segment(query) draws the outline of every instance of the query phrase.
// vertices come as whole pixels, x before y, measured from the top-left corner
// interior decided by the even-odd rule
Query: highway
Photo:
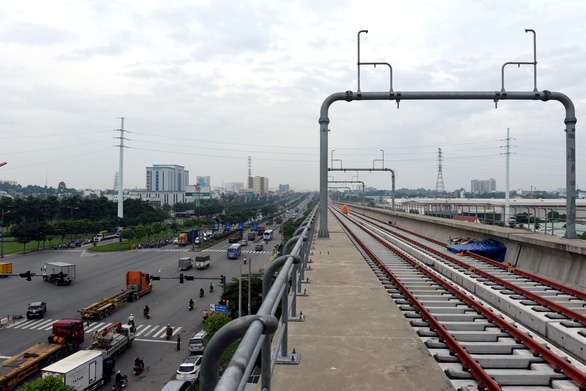
[[[190,337],[203,328],[202,311],[212,303],[217,304],[221,294],[220,275],[224,274],[229,282],[238,275],[244,256],[252,265],[252,271],[256,272],[273,258],[273,249],[280,239],[279,235],[261,251],[254,251],[254,242],[243,248],[242,256],[237,260],[228,260],[226,256],[227,239],[199,253],[190,252],[190,246],[182,248],[172,245],[157,249],[144,249],[118,253],[89,253],[86,249],[50,250],[4,259],[13,264],[13,273],[21,273],[29,270],[34,273],[39,273],[42,266],[47,262],[61,261],[77,265],[77,279],[71,286],[57,286],[43,281],[41,277],[33,277],[32,281],[15,277],[0,280],[0,292],[2,301],[0,317],[25,314],[29,302],[46,301],[48,312],[42,320],[24,318],[0,330],[0,360],[4,360],[39,342],[46,342],[52,321],[64,318],[80,318],[77,310],[124,290],[126,271],[136,270],[162,277],[161,281],[152,281],[154,290],[137,301],[124,304],[101,321],[91,320],[86,324],[86,340],[80,348],[85,349],[91,343],[91,332],[117,322],[126,322],[131,313],[136,317],[137,337],[132,347],[121,355],[117,361],[116,367],[129,377],[128,390],[160,390],[168,380],[175,378],[175,372],[185,356],[189,355],[187,344]],[[164,279],[164,277],[177,277],[181,272],[178,268],[178,258],[185,256],[195,257],[200,254],[210,255],[212,265],[206,270],[191,269],[182,272],[186,275],[214,278],[215,291],[210,294],[208,288],[211,280],[192,280],[180,284],[178,279]],[[132,373],[133,360],[137,355],[144,359],[146,370],[135,378]],[[175,334],[172,340],[167,341],[162,331],[168,323],[173,327]],[[151,319],[144,319],[142,310],[146,304],[150,307]],[[195,303],[195,309],[188,312],[188,302],[191,297]],[[181,336],[181,350],[177,352],[177,335]],[[205,289],[204,298],[199,297],[200,286]]]

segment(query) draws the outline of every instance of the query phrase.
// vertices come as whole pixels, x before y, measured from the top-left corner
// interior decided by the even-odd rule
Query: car
[[[203,330],[202,330],[198,332],[189,340],[188,346],[191,353],[203,353],[205,349],[205,340],[207,336],[207,333]]]
[[[179,367],[176,373],[176,379],[181,380],[194,381],[198,379],[202,359],[203,355],[191,355],[186,357]]]
[[[42,318],[45,314],[47,311],[47,307],[45,302],[33,302],[29,304],[26,314],[27,319],[29,319],[32,317],[38,317]]]
[[[178,238],[174,238],[172,243],[175,244],[179,244],[179,239]]]
[[[248,244],[248,240],[244,239],[242,240],[238,243],[242,246],[247,246]]]
[[[255,245],[255,251],[263,251],[264,247],[263,248],[263,244],[259,243]]]
[[[180,380],[171,380],[160,390],[163,391],[191,391],[195,389],[195,383],[190,381]]]

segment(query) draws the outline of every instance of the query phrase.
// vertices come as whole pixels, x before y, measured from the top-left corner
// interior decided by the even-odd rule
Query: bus
[[[263,239],[266,241],[270,241],[273,237],[273,230],[265,230],[263,234]]]
[[[241,254],[241,245],[239,244],[232,244],[227,250],[227,258],[230,259],[238,259]]]

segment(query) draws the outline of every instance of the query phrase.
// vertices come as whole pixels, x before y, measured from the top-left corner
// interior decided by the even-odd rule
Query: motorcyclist
[[[172,333],[172,329],[170,325],[171,324],[168,324],[166,329],[166,333],[167,335],[171,335]]]
[[[143,369],[144,365],[142,360],[141,360],[139,356],[136,356],[135,361],[135,367],[140,368],[138,369]]]
[[[209,310],[205,309],[203,311],[203,318],[205,321],[208,317],[208,311]]]
[[[210,293],[213,292],[213,284],[211,281],[209,287]]]
[[[148,306],[149,305],[145,305],[143,312],[146,317],[150,312],[150,310]]]
[[[194,302],[192,298],[189,300],[189,307],[193,307],[194,306]]]
[[[122,376],[120,371],[117,371],[115,378],[115,383],[117,387],[120,387],[121,385],[122,380]]]
[[[200,288],[200,297],[203,297],[204,293],[204,292],[203,288]]]
[[[134,325],[134,318],[133,314],[130,314],[129,318],[128,319],[128,323]]]

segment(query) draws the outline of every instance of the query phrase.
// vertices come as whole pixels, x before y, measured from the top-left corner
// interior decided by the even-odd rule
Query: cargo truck
[[[73,283],[76,277],[76,265],[62,262],[48,262],[40,269],[43,273],[43,277],[44,281],[50,282],[56,285],[68,285]]]
[[[8,277],[6,276],[2,276],[2,274],[11,274],[12,272],[12,264],[10,263],[6,263],[2,262],[1,264],[0,262],[0,277]]]
[[[45,366],[52,364],[61,359],[78,350],[80,345],[84,342],[84,334],[83,321],[78,319],[63,319],[53,323],[52,330],[52,335],[48,337],[48,343],[39,343],[1,363],[0,364],[0,390],[4,391],[8,391],[16,387],[19,383],[35,373]]]
[[[256,238],[256,233],[254,232],[248,232],[248,240],[250,241],[254,241]]]
[[[280,215],[276,217],[276,224],[282,224],[282,216]]]
[[[109,315],[119,306],[129,301],[133,301],[137,300],[142,296],[152,290],[152,285],[148,274],[137,271],[128,271],[126,277],[126,289],[119,293],[109,298],[104,299],[87,307],[77,311],[81,313],[82,318],[91,319],[98,319],[100,320]]]
[[[236,235],[229,238],[228,242],[231,243],[237,243],[242,240],[242,232],[240,231],[238,231]]]
[[[119,322],[106,328],[97,334],[92,343],[87,349],[92,351],[101,352],[104,356],[109,356],[115,359],[118,355],[131,346],[133,341],[135,338],[135,330],[133,326],[129,325],[123,325]]]
[[[109,381],[115,372],[115,364],[113,358],[98,351],[92,351],[85,350],[76,353],[62,360],[48,366],[42,369],[42,377],[55,376],[60,377],[63,383],[74,388],[79,391],[91,391],[96,389]]]
[[[186,270],[190,269],[193,265],[193,259],[190,257],[183,257],[178,260],[178,266],[179,270]]]
[[[196,256],[195,263],[197,269],[205,269],[209,267],[211,263],[210,260],[210,256],[208,255],[204,256]]]
[[[199,235],[199,231],[196,229],[193,229],[189,230],[185,230],[180,233],[178,241],[178,245],[181,246],[185,246],[194,242],[194,241]]]

